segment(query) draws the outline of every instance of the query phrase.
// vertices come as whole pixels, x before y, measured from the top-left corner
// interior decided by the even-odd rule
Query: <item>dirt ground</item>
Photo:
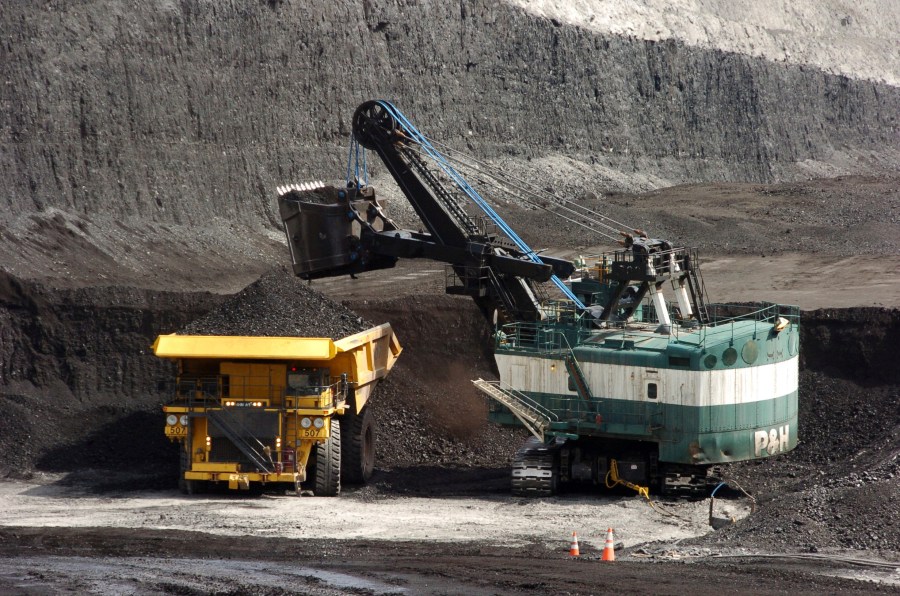
[[[585,594],[621,591],[638,594],[752,592],[761,594],[884,593],[900,590],[900,559],[879,560],[833,552],[821,556],[707,547],[684,543],[686,538],[708,531],[709,501],[656,502],[653,510],[641,499],[625,495],[570,494],[548,499],[516,499],[503,489],[485,490],[483,470],[445,474],[446,486],[431,496],[388,496],[366,488],[345,493],[339,500],[271,494],[253,498],[225,494],[186,498],[175,491],[107,492],[98,495],[89,485],[72,485],[50,475],[28,482],[0,483],[0,591],[33,594],[67,592],[154,594],[489,594],[522,593]],[[733,497],[716,500],[715,516],[740,518],[749,514],[749,500]],[[600,561],[608,525],[615,524],[616,562]],[[577,532],[580,557],[569,556],[572,531]]]
[[[246,536],[239,541],[182,530],[171,531],[114,529],[0,529],[0,550],[10,540],[21,546],[15,556],[0,559],[0,588],[20,594],[70,593],[193,594],[297,594],[323,595],[348,594],[596,594],[601,593],[714,595],[725,593],[786,594],[863,594],[896,593],[896,589],[873,581],[891,575],[891,570],[871,561],[842,562],[839,558],[765,557],[742,556],[666,562],[638,559],[601,562],[595,550],[575,559],[562,550],[547,551],[537,544],[514,548],[494,543],[444,543],[305,540],[292,541],[275,538]]]

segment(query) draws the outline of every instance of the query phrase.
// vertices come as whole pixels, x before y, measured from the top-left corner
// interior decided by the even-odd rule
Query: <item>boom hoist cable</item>
[[[658,261],[665,252],[670,254],[668,265],[663,270],[677,279],[680,309],[701,322],[708,322],[709,318],[705,305],[706,298],[696,259],[685,254],[684,248],[673,248],[669,243],[651,238],[643,231],[593,211],[582,205],[524,181],[511,179],[506,173],[460,151],[441,145],[448,155],[448,159],[480,183],[490,185],[503,193],[515,196],[525,204],[549,212],[558,217],[616,242],[629,249],[635,247],[635,255],[641,254],[645,260],[653,253]],[[635,271],[621,266],[618,272],[613,268],[613,275],[622,289],[630,284]],[[607,302],[604,312],[609,313],[614,311],[614,303],[619,301],[621,294],[616,294]],[[661,300],[657,284],[654,298]],[[664,308],[657,306],[658,312]],[[546,206],[549,201],[553,207]],[[563,211],[571,216],[558,212]],[[686,289],[690,289],[689,297]]]
[[[637,231],[634,227],[592,210],[576,202],[540,188],[535,184],[522,180],[514,181],[501,170],[483,161],[419,133],[433,148],[440,147],[444,153],[443,157],[449,163],[474,174],[486,177],[488,181],[481,181],[501,191],[515,194],[526,204],[532,207],[546,211],[564,220],[589,230],[608,239],[621,242],[621,236],[628,234],[622,230]],[[405,146],[406,154],[416,151],[433,159],[435,155],[419,142]],[[541,201],[553,202],[553,206],[569,214],[565,215],[546,205]]]
[[[588,229],[605,238],[618,241],[624,230],[634,230],[634,227],[615,220],[554,193],[539,189],[536,185],[523,180],[513,181],[500,170],[478,159],[440,143],[434,142],[447,152],[451,161],[489,179],[489,183],[501,190],[512,189],[519,192],[519,198],[528,205],[547,211],[566,221]],[[584,218],[584,222],[559,213],[539,202],[548,199],[556,206],[576,217]],[[596,228],[602,228],[610,232],[609,234]]]
[[[545,198],[538,193],[523,186],[518,186],[501,176],[475,166],[473,172],[477,175],[481,175],[488,179],[484,183],[492,186],[502,192],[516,195],[526,205],[548,212],[564,220],[584,228],[613,241],[618,241],[621,232],[616,228],[597,220],[591,220],[587,223],[560,213],[539,202]],[[555,205],[571,213],[576,217],[587,217],[586,215],[578,212],[560,202]],[[456,158],[450,156],[449,161],[453,162],[462,167],[474,167]],[[609,233],[599,230],[597,226],[608,229]],[[533,199],[526,198],[530,195]],[[551,195],[556,199],[556,195]],[[512,190],[517,191],[513,194]]]

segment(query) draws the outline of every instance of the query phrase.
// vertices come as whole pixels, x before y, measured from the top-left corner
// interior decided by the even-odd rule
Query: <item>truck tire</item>
[[[327,440],[316,445],[315,484],[314,492],[316,496],[338,496],[341,486],[341,432],[340,421],[334,416],[331,420],[331,435]]]
[[[189,467],[189,454],[183,449],[180,456],[179,478],[178,483],[181,494],[190,495],[205,493],[206,483],[202,481],[192,480],[186,480],[184,476]]]
[[[366,483],[373,474],[375,463],[375,430],[374,419],[368,406],[364,406],[360,413],[350,412],[344,415],[343,420],[344,427],[342,437],[342,481],[348,484],[360,485]]]
[[[182,447],[180,454],[178,484],[179,489],[182,494],[189,494],[188,489],[187,482],[184,475],[187,468],[188,456],[183,446]]]

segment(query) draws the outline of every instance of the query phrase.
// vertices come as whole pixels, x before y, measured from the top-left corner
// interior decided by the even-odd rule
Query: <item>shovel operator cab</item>
[[[388,323],[336,341],[325,338],[159,335],[152,348],[156,356],[177,361],[174,400],[163,408],[166,415],[165,435],[181,445],[179,485],[188,495],[202,490],[213,483],[244,490],[276,484],[291,489],[311,488],[318,496],[334,496],[340,492],[341,483],[362,484],[371,476],[374,466],[374,425],[368,402],[377,383],[390,371],[401,349]]]

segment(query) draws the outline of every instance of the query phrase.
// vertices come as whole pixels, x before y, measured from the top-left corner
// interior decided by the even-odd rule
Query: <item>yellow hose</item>
[[[649,487],[640,486],[620,478],[618,473],[617,462],[615,459],[610,459],[610,468],[605,478],[606,487],[610,489],[620,484],[636,491],[639,495],[644,497],[650,502],[649,491]],[[613,483],[609,483],[611,479]]]
[[[649,506],[659,512],[686,521],[690,521],[688,519],[666,510],[652,501],[649,494],[649,487],[640,486],[620,478],[618,471],[617,460],[610,458],[610,468],[606,475],[605,480],[606,487],[610,489],[620,484],[637,492],[638,494],[646,499]]]

